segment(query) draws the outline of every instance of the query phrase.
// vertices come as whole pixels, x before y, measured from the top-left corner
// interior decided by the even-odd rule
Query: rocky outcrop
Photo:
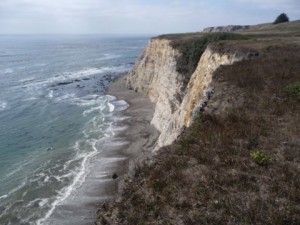
[[[192,75],[187,87],[184,85],[183,76],[176,71],[176,58],[180,53],[175,49],[170,46],[170,41],[162,39],[152,39],[149,43],[133,70],[129,74],[127,80],[127,86],[138,92],[142,92],[148,95],[151,101],[156,104],[155,112],[151,122],[161,133],[158,139],[157,144],[155,149],[171,144],[175,140],[185,127],[189,127],[196,111],[202,110],[213,93],[214,89],[212,83],[215,73],[221,65],[230,65],[247,57],[247,54],[237,51],[232,51],[224,53],[212,48],[212,46],[208,46],[201,58],[195,71]]]
[[[211,27],[205,28],[204,27],[203,32],[207,33],[224,32],[231,32],[245,30],[249,29],[251,27],[248,25],[243,26],[241,25],[227,25],[229,26],[225,26]]]

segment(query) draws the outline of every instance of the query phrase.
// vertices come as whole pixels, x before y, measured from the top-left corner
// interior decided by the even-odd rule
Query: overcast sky
[[[300,0],[0,0],[0,33],[4,34],[19,33],[100,33],[155,34],[180,32],[199,31],[208,26],[216,26],[232,24],[241,24],[241,25],[262,23],[267,22],[272,22],[280,13],[285,12],[291,20],[300,19]]]

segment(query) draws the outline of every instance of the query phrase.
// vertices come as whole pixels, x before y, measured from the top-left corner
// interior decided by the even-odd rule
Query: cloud
[[[266,9],[267,9],[286,10],[291,11],[299,10],[300,6],[300,1],[298,0],[234,0],[235,2],[240,3],[244,5],[257,6],[255,7]]]
[[[43,32],[52,32],[54,28],[59,32],[62,30],[69,32],[76,32],[76,27],[79,32],[94,32],[92,30],[106,32],[135,32],[149,32],[157,30],[159,32],[164,29],[168,30],[168,27],[174,27],[171,23],[181,25],[189,20],[196,19],[195,16],[201,13],[206,14],[205,8],[203,3],[198,3],[196,8],[193,1],[186,3],[182,1],[157,1],[155,4],[150,1],[124,0],[62,0],[58,1],[48,0],[39,1],[33,0],[1,0],[0,9],[0,20],[7,20],[7,26],[15,27],[18,22],[27,26],[29,30],[34,29],[35,25]]]
[[[273,20],[278,11],[285,10],[292,12],[292,16],[300,15],[299,10],[299,0],[225,0],[221,1],[199,0],[0,0],[0,24],[2,33],[155,33],[178,32],[198,31],[207,26],[230,24],[251,24]]]

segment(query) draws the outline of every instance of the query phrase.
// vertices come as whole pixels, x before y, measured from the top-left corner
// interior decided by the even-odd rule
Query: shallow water
[[[148,37],[105,37],[96,35],[74,36],[29,36],[16,35],[14,36],[0,36],[0,189],[0,224],[73,224],[79,220],[89,221],[94,215],[87,216],[88,207],[84,210],[80,208],[82,204],[95,204],[101,200],[97,195],[105,190],[96,189],[102,187],[99,182],[109,182],[107,172],[113,163],[124,160],[121,156],[117,156],[118,146],[126,142],[115,135],[127,127],[120,127],[121,121],[127,119],[117,112],[127,108],[128,104],[123,101],[118,101],[112,96],[104,95],[105,88],[113,78],[130,69],[148,40]]]

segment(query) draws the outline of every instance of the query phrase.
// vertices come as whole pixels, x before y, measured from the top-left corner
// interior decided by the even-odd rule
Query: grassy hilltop
[[[164,35],[156,38],[171,39],[173,46],[181,51],[182,55],[178,59],[177,70],[187,76],[187,81],[195,68],[204,49],[209,44],[218,51],[225,52],[236,48],[249,53],[249,60],[239,62],[231,66],[224,66],[215,74],[213,84],[215,92],[203,112],[200,112],[193,124],[171,145],[160,150],[151,163],[145,163],[137,167],[134,175],[126,180],[124,189],[117,201],[104,205],[99,214],[99,224],[126,224],[130,225],[145,224],[196,224],[272,224],[293,225],[300,224],[300,21],[273,25],[269,24],[253,26],[249,29],[225,34],[211,34],[197,33]],[[228,102],[229,107],[220,113],[218,105]]]

